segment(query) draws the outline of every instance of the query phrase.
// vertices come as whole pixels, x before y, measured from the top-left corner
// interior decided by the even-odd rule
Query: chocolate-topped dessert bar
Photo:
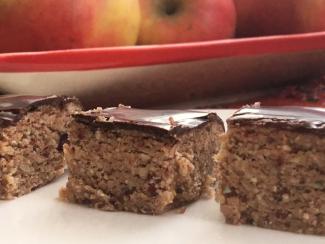
[[[38,187],[51,181],[58,176],[63,174],[64,169],[63,164],[63,157],[62,146],[67,137],[66,130],[67,124],[70,120],[70,113],[76,110],[80,110],[80,104],[76,98],[61,96],[0,96],[0,199],[11,199],[27,193]]]
[[[103,210],[114,211],[128,211],[147,214],[160,214],[170,209],[182,206],[211,193],[215,184],[215,164],[212,158],[219,150],[219,136],[224,130],[223,123],[219,117],[214,113],[195,111],[161,110],[143,110],[124,107],[115,108],[99,109],[75,114],[69,130],[69,143],[64,146],[65,157],[70,173],[67,185],[60,193],[63,199]]]
[[[319,234],[325,235],[325,108],[289,107],[247,107],[236,112],[228,121],[228,131],[225,137],[218,159],[220,178],[218,193],[221,209],[228,223],[235,224],[249,224],[269,228],[300,233]]]

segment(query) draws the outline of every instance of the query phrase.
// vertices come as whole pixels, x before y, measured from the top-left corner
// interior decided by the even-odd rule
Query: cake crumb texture
[[[70,112],[80,109],[79,104],[71,103],[66,104],[62,107],[57,106],[45,105],[36,108],[22,116],[16,123],[0,128],[0,199],[11,199],[26,194],[37,188],[50,182],[64,173],[63,153],[63,144],[66,139],[66,130],[67,124],[70,120]]]
[[[248,224],[263,227],[300,233],[325,235],[325,138],[324,133],[318,133],[314,131],[290,130],[273,126],[268,126],[236,123],[236,121],[230,124],[228,133],[223,139],[223,145],[217,158],[219,170],[219,184],[217,194],[217,199],[221,205],[221,211],[224,215],[228,224]]]
[[[177,208],[194,201],[204,196],[211,196],[211,192],[215,192],[215,163],[212,158],[219,150],[219,136],[223,131],[223,125],[216,121],[208,122],[179,134],[172,135],[167,133],[153,133],[151,129],[122,126],[101,126],[93,127],[88,124],[80,123],[80,121],[73,121],[70,126],[69,133],[69,143],[64,146],[65,159],[68,165],[70,174],[66,187],[61,190],[60,194],[61,198],[67,201],[82,204],[102,210],[115,211],[127,211],[146,214],[160,214],[172,208]]]

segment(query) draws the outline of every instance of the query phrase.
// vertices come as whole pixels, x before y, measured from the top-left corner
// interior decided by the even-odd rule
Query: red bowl
[[[120,102],[142,106],[151,106],[168,102],[173,103],[205,98],[209,96],[221,96],[227,93],[271,86],[301,78],[320,75],[325,73],[325,32],[315,33],[226,40],[180,44],[107,48],[65,50],[41,52],[15,53],[0,54],[0,88],[6,92],[43,94],[56,93],[64,93],[77,95],[82,97],[91,104],[113,105]]]

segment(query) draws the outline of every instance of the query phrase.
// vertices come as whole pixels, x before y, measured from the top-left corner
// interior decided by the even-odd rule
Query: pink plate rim
[[[121,47],[105,48],[77,49],[37,52],[6,53],[0,54],[0,72],[37,72],[68,71],[92,70],[103,69],[130,67],[174,63],[195,61],[208,59],[225,58],[240,56],[248,56],[300,52],[304,52],[320,50],[325,50],[325,31],[312,33],[292,35],[285,35],[251,38],[246,38],[178,44]]]

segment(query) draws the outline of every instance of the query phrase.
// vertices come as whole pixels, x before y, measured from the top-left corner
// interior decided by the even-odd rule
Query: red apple
[[[288,34],[310,32],[325,30],[325,0],[234,0],[237,11],[237,35],[241,37],[246,36],[261,36],[265,35]]]
[[[212,40],[229,38],[233,37],[235,28],[236,16],[233,0],[157,0],[153,1],[145,0],[139,0],[140,4],[142,17],[138,44],[160,44],[173,43],[188,42]]]
[[[310,32],[325,31],[325,0],[298,0],[299,4],[297,10],[297,16],[299,16],[299,23],[296,31],[299,32]]]
[[[138,0],[23,0],[0,0],[0,52],[35,51],[91,47],[114,46],[121,45],[132,45],[136,43],[139,30],[140,20],[140,12]]]

